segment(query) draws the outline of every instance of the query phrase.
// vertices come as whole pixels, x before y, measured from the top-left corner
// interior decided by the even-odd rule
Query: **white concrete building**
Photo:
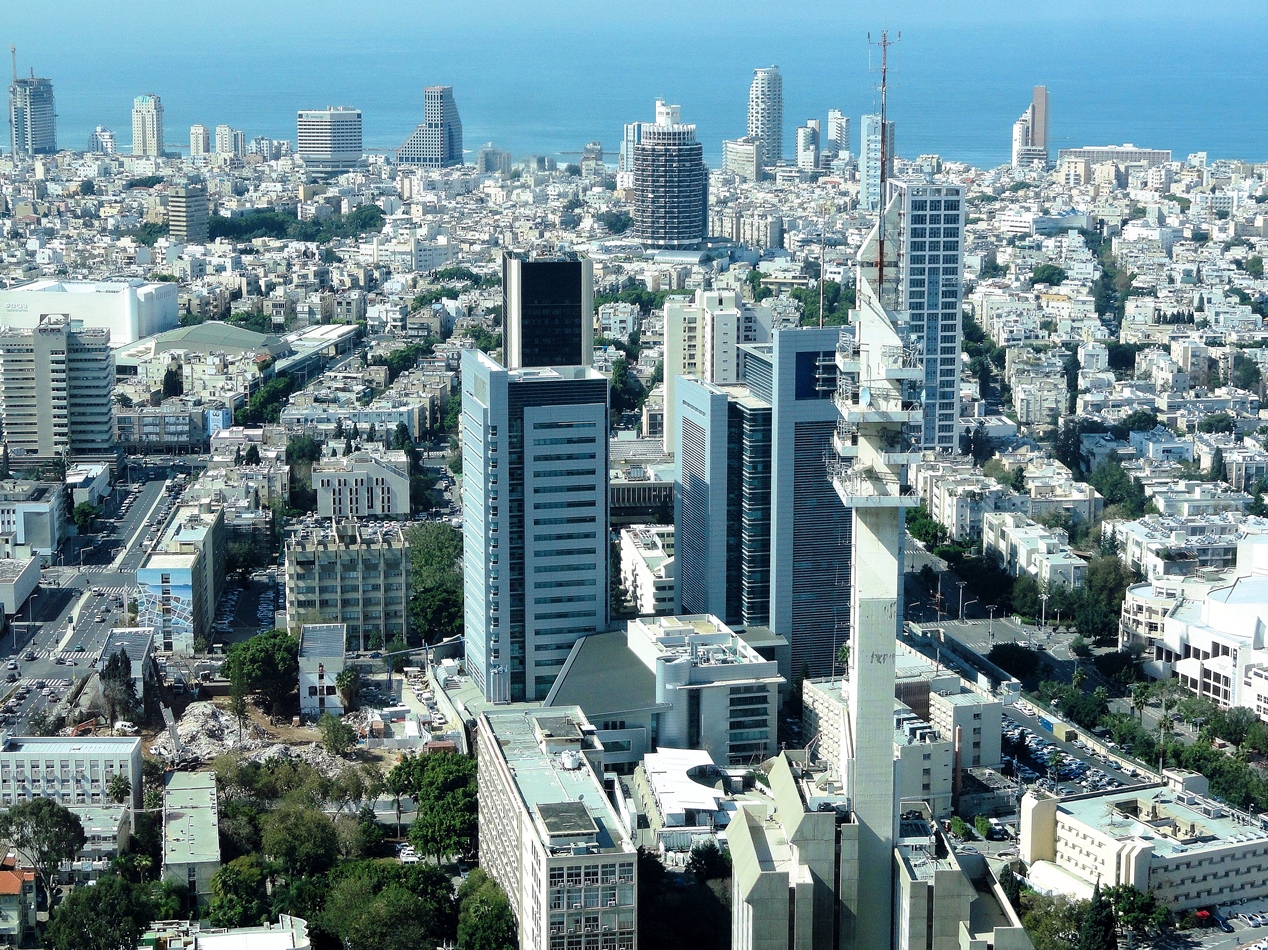
[[[39,279],[0,290],[0,311],[4,312],[4,324],[11,328],[34,329],[46,315],[63,314],[89,328],[109,330],[109,346],[116,348],[136,342],[142,338],[175,328],[178,324],[178,284],[168,282],[147,282],[138,278],[94,281],[54,279]]]
[[[299,667],[300,714],[312,720],[327,712],[340,717],[345,711],[336,686],[336,678],[346,665],[345,656],[347,629],[343,623],[330,624],[304,624],[301,628],[298,662]]]
[[[215,772],[174,772],[168,776],[163,795],[163,836],[162,879],[168,883],[187,887],[191,899],[198,905],[205,905],[212,896],[212,878],[221,866],[216,779]]]
[[[0,806],[6,807],[38,797],[52,798],[64,805],[102,805],[111,802],[106,786],[116,774],[128,779],[132,786],[131,808],[141,808],[143,787],[141,739],[81,736],[44,738],[28,737],[8,737],[0,748]]]
[[[297,113],[297,155],[309,166],[322,169],[343,170],[354,168],[359,164],[363,155],[362,132],[362,115],[361,110],[344,106],[330,106],[323,110],[302,110]]]
[[[622,583],[636,612],[641,615],[663,615],[676,613],[677,607],[677,586],[674,555],[675,528],[671,525],[636,525],[620,530],[621,573]]]
[[[1045,589],[1061,586],[1075,588],[1083,585],[1087,563],[1072,552],[1068,544],[1066,533],[1060,529],[1048,529],[1021,515],[998,512],[983,515],[983,552],[992,555],[1006,572],[1015,577],[1025,573],[1029,574]]]
[[[66,530],[66,507],[62,486],[57,483],[7,480],[0,482],[0,542],[5,558],[37,556],[47,561],[55,557],[61,546]]]
[[[145,94],[135,97],[132,113],[132,155],[138,157],[161,158],[165,155],[163,107],[160,97],[154,94]]]
[[[341,518],[408,518],[411,512],[409,464],[405,451],[383,451],[375,453],[362,451],[341,457],[325,459],[312,467],[312,483],[317,493],[317,511],[319,516]]]

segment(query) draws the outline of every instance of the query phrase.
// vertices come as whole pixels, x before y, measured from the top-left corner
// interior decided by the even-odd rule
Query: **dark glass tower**
[[[593,339],[593,269],[590,259],[579,255],[545,258],[532,258],[508,251],[503,257],[504,361],[509,369],[536,367],[587,366],[592,363]]]

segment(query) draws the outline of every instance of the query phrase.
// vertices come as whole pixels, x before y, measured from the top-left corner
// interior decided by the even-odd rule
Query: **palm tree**
[[[1075,669],[1072,675],[1072,684],[1075,689],[1080,689],[1082,684],[1087,678],[1087,672],[1084,667],[1080,664]]]
[[[1152,692],[1151,685],[1144,683],[1136,683],[1132,689],[1131,702],[1138,715],[1138,719],[1143,723],[1143,710],[1146,706],[1151,698]]]

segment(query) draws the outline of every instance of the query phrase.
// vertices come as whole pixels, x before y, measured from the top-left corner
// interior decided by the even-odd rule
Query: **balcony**
[[[873,365],[872,369],[880,379],[895,380],[909,380],[918,381],[922,379],[924,374],[923,363],[919,353],[914,349],[896,345],[880,347],[880,365]]]
[[[837,424],[833,437],[833,449],[840,458],[856,458],[858,454],[858,429],[856,425],[842,421]]]
[[[869,466],[835,468],[829,464],[829,475],[838,494],[845,505],[856,508],[910,508],[919,505],[919,497],[912,487],[901,482],[898,477],[887,472],[881,472]]]
[[[840,372],[846,374],[859,374],[861,367],[859,350],[856,341],[852,338],[843,338],[838,342],[836,350],[836,364]]]
[[[912,399],[901,399],[890,390],[869,391],[868,405],[864,406],[860,401],[860,395],[853,385],[843,382],[833,399],[845,422],[852,424],[880,424],[903,425],[918,424],[922,421],[923,409],[920,401]]]

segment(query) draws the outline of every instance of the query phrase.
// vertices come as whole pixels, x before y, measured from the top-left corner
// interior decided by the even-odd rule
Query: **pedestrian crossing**
[[[55,647],[43,647],[30,651],[22,650],[20,656],[15,657],[21,662],[31,662],[24,659],[29,652],[33,652],[37,659],[46,660],[54,659],[59,656],[68,659],[82,660],[90,655],[84,651],[76,652],[70,649],[63,650]]]
[[[93,589],[100,590],[105,596],[112,597],[131,597],[135,595],[136,591],[136,587],[118,586],[100,586]]]

